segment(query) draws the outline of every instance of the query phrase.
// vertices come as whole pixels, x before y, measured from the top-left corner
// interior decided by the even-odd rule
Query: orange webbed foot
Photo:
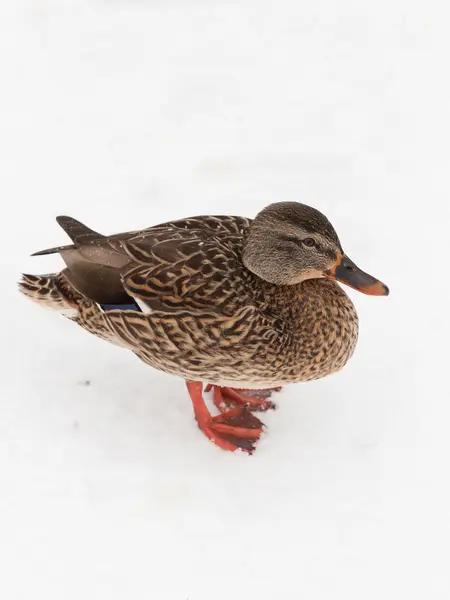
[[[229,410],[221,410],[221,414],[213,417],[210,413],[204,401],[202,391],[202,384],[197,382],[187,382],[188,390],[193,404],[195,416],[199,427],[207,437],[224,450],[233,451],[240,449],[245,451],[251,454],[255,450],[255,446],[263,431],[264,424],[254,415],[251,412],[247,406],[239,406]]]
[[[251,411],[265,411],[276,408],[276,404],[269,399],[273,392],[281,391],[281,387],[259,390],[238,390],[228,387],[222,387],[209,384],[204,391],[210,391],[213,387],[213,396],[216,407],[222,412],[229,410],[236,406],[245,406]]]

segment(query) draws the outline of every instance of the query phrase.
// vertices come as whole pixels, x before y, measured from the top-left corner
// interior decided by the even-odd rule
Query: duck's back
[[[73,245],[55,247],[35,253],[37,255],[60,253],[66,264],[64,275],[77,291],[87,299],[110,306],[124,304],[136,291],[138,298],[143,291],[144,301],[156,295],[160,300],[164,294],[163,289],[170,283],[182,288],[185,275],[204,275],[205,283],[210,279],[214,269],[221,270],[235,266],[228,264],[240,250],[245,233],[251,221],[243,217],[217,216],[200,216],[166,223],[141,230],[105,236],[94,231],[71,217],[58,217],[58,222],[72,239]],[[143,281],[147,276],[149,288],[144,291]],[[154,295],[150,288],[153,284],[159,286]],[[127,289],[125,279],[132,289]],[[215,276],[216,284],[219,278]]]

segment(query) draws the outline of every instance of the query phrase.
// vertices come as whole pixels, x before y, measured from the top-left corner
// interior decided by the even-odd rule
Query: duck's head
[[[281,202],[269,205],[258,214],[252,223],[244,244],[243,261],[247,268],[266,281],[280,285],[292,285],[308,279],[323,277],[339,281],[357,290],[370,295],[388,295],[389,291],[386,285],[358,268],[344,252],[334,228],[325,216],[314,208],[295,202]]]

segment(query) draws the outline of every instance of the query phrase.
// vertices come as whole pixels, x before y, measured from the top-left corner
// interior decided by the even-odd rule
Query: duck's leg
[[[228,387],[217,386],[209,384],[205,389],[207,392],[214,388],[214,404],[223,412],[232,408],[237,405],[241,406],[245,406],[251,411],[265,411],[276,408],[275,403],[268,399],[274,391],[280,391],[282,387],[258,390],[239,390]]]
[[[210,413],[205,403],[202,391],[203,385],[199,382],[191,382],[187,381],[187,386],[193,405],[195,417],[199,427],[207,437],[224,450],[233,451],[240,449],[250,453],[254,451],[256,442],[261,436],[263,429],[263,423],[256,417],[252,414],[246,406],[238,407],[213,417]]]

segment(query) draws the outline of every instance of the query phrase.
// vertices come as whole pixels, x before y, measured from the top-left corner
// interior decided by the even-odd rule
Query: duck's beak
[[[339,254],[338,259],[333,268],[328,271],[324,271],[324,274],[327,278],[339,281],[365,294],[377,296],[386,296],[390,293],[388,287],[380,281],[359,269],[345,254]]]

